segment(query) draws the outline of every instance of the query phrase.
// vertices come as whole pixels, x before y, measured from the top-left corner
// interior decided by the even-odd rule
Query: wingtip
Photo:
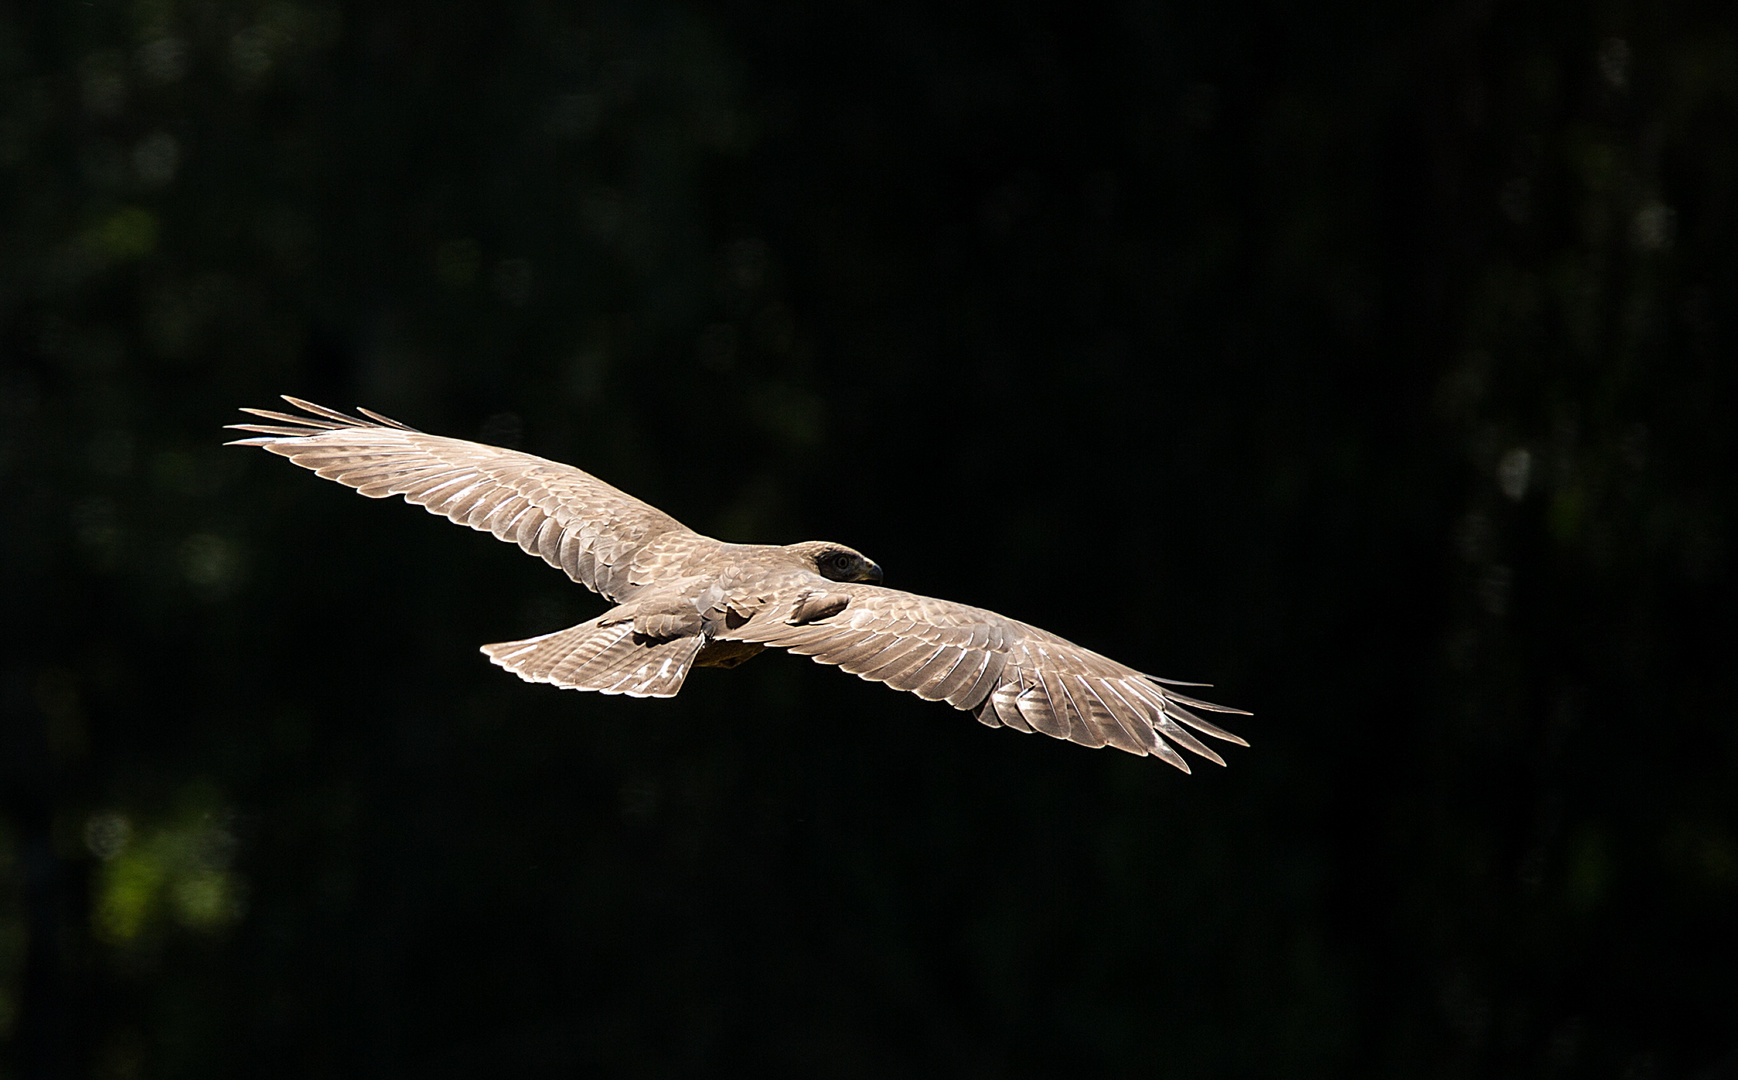
[[[281,398],[292,405],[314,416],[348,426],[368,426],[367,422],[334,409],[311,402],[285,393]]]
[[[416,432],[415,428],[374,411],[357,405],[357,411],[364,416],[382,425],[405,431]]]
[[[1253,715],[1250,711],[1206,701],[1171,691],[1165,690],[1163,695],[1169,700],[1186,705],[1204,709],[1218,713],[1249,716]]]
[[[292,395],[284,394],[279,397],[305,415],[293,415],[279,411],[241,406],[240,412],[267,420],[271,424],[227,424],[226,428],[260,433],[278,439],[314,438],[331,431],[350,429],[369,429],[388,428],[418,434],[415,428],[365,408],[357,407],[364,420]],[[270,440],[262,441],[236,441],[230,445],[269,445]]]

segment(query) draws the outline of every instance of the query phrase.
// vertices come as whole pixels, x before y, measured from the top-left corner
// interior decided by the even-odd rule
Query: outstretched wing
[[[261,435],[230,444],[259,446],[375,499],[399,494],[408,502],[518,545],[566,572],[574,580],[614,600],[628,585],[634,557],[651,539],[676,532],[702,540],[670,516],[573,467],[523,453],[472,442],[426,434],[364,409],[363,420],[286,395],[284,400],[310,415],[305,417],[252,408],[241,410],[272,423],[228,425]]]
[[[1043,630],[982,609],[870,585],[821,582],[834,601],[818,604],[817,590],[768,604],[748,622],[720,636],[779,647],[929,700],[943,700],[990,726],[1042,733],[1090,747],[1112,746],[1139,755],[1155,755],[1188,773],[1190,767],[1172,743],[1221,765],[1223,760],[1187,728],[1241,746],[1247,742],[1201,717],[1193,710],[1248,714],[1178,694],[1153,678]],[[811,622],[801,621],[804,610],[831,610],[835,613]]]

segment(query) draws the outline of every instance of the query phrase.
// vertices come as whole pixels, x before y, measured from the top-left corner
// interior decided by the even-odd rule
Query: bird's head
[[[881,583],[883,571],[877,564],[851,548],[828,542],[806,542],[789,546],[802,561],[826,579],[845,582]]]

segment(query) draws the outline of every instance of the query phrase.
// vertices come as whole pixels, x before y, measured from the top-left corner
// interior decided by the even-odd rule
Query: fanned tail
[[[631,620],[600,627],[594,620],[573,627],[528,639],[482,646],[482,650],[494,663],[531,682],[548,683],[559,687],[641,697],[672,697],[679,691],[705,641],[700,635],[658,640],[635,633]]]

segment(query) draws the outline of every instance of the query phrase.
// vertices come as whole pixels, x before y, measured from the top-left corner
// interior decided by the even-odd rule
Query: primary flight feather
[[[229,425],[257,435],[231,444],[259,446],[375,499],[396,495],[457,522],[516,543],[616,604],[602,615],[573,627],[526,640],[483,646],[491,661],[529,681],[643,697],[673,697],[693,667],[735,667],[769,645],[971,713],[982,723],[1155,757],[1190,771],[1177,746],[1222,765],[1224,761],[1190,730],[1239,745],[1248,744],[1193,711],[1244,712],[1181,695],[1158,680],[1040,629],[989,611],[882,587],[880,567],[849,547],[825,542],[772,545],[729,544],[698,534],[671,517],[576,468],[520,452],[424,433],[365,409],[359,418],[285,395],[306,417],[253,408],[242,411],[270,422]]]

